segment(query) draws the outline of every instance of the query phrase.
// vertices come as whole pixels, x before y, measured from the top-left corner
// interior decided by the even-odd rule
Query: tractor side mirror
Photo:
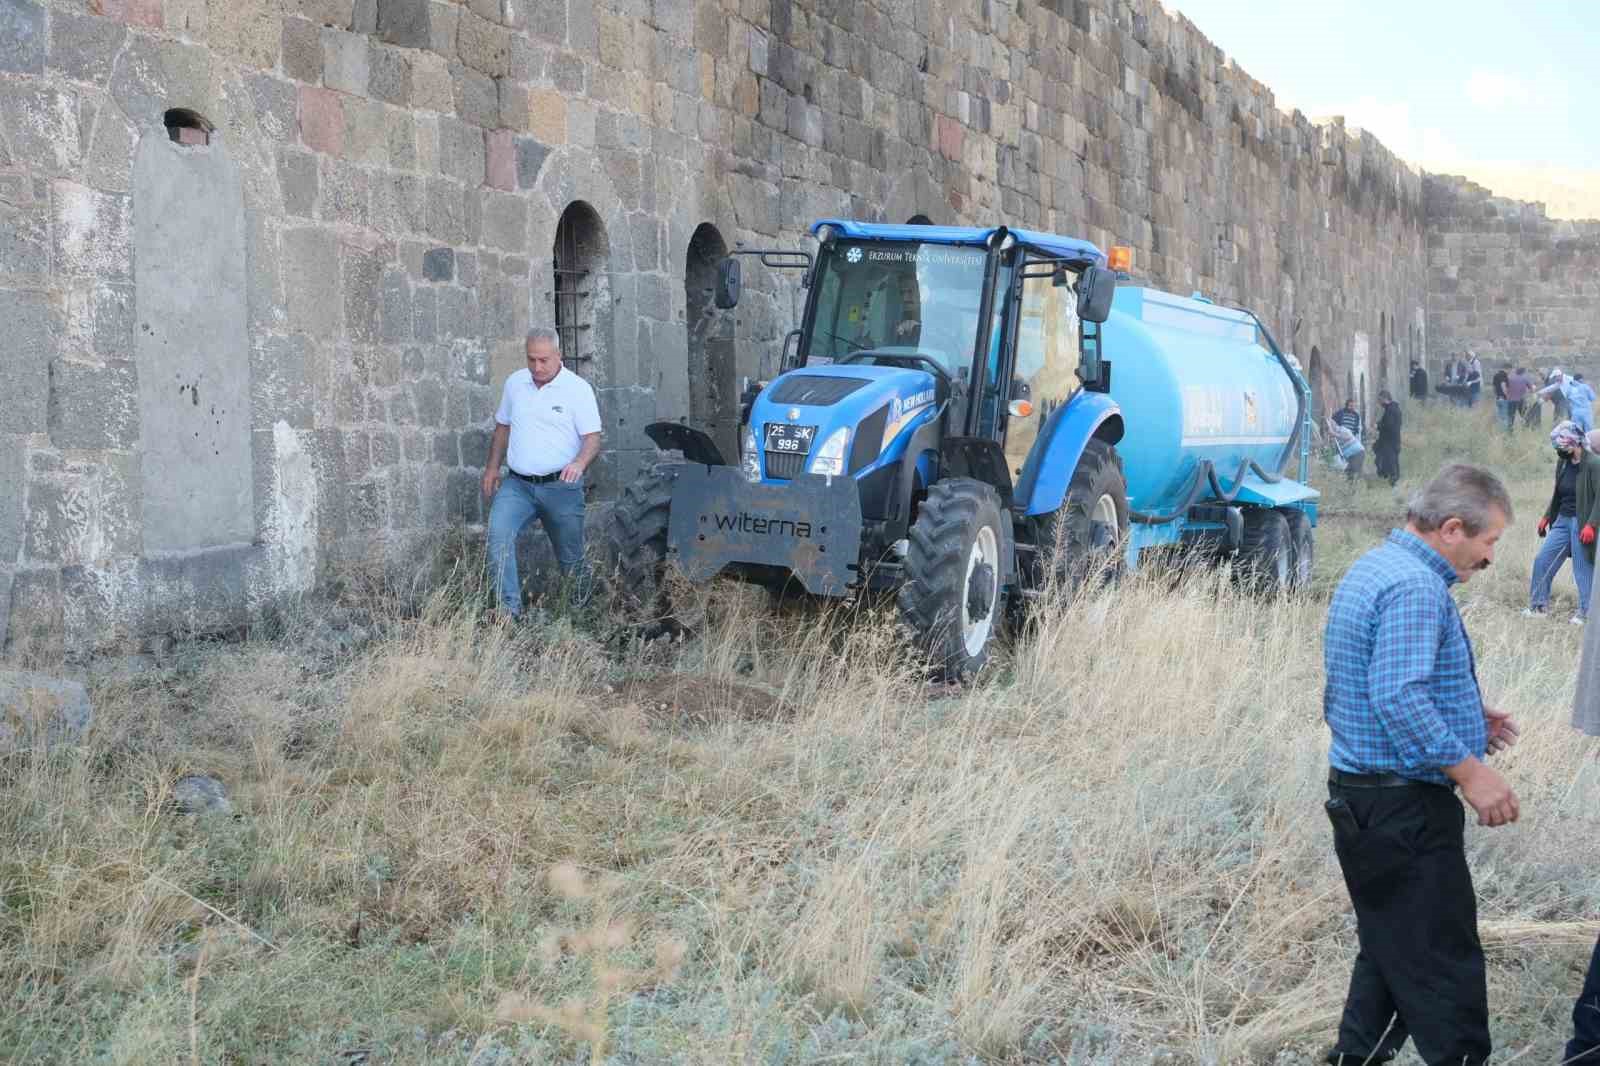
[[[1117,278],[1113,271],[1099,266],[1088,266],[1079,277],[1077,311],[1078,317],[1085,322],[1104,323],[1109,317]]]
[[[729,255],[719,263],[714,296],[715,305],[720,309],[727,310],[735,308],[739,303],[742,287],[741,263],[735,258]]]

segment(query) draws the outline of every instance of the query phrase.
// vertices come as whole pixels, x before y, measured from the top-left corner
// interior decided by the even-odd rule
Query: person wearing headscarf
[[[1573,420],[1562,421],[1551,431],[1550,440],[1558,456],[1552,498],[1536,529],[1545,542],[1535,559],[1530,580],[1530,606],[1523,613],[1529,617],[1547,614],[1552,583],[1563,562],[1571,558],[1579,596],[1578,610],[1571,618],[1572,624],[1583,625],[1588,610],[1594,570],[1595,541],[1600,524],[1600,458],[1586,448],[1585,434]]]
[[[1563,1061],[1567,1063],[1600,1066],[1600,941],[1596,943],[1582,989],[1573,1007],[1573,1034],[1565,1049]],[[1600,626],[1586,628],[1577,678],[1571,722],[1574,729],[1588,737],[1600,737]],[[1600,430],[1589,433],[1587,441],[1590,452],[1600,452]]]

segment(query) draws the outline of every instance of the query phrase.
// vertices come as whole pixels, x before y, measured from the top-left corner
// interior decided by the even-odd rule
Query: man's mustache
[[[1491,565],[1491,561],[1489,559],[1485,559],[1474,565],[1474,570],[1481,571],[1486,569]]]

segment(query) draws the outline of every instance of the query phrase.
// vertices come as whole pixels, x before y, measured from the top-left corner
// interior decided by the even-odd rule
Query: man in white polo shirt
[[[587,585],[583,538],[585,507],[582,477],[599,452],[602,426],[593,389],[585,380],[562,366],[557,332],[549,328],[536,328],[528,333],[526,343],[527,368],[511,373],[504,385],[482,486],[483,494],[493,498],[488,523],[489,564],[497,585],[501,609],[515,617],[521,614],[522,601],[515,547],[520,532],[537,516],[549,536],[562,573]],[[502,483],[500,467],[504,459],[508,475]]]

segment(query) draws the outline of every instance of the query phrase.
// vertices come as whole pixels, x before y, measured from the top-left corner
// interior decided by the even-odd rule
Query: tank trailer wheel
[[[1284,508],[1280,510],[1288,526],[1290,553],[1290,573],[1288,590],[1293,593],[1303,593],[1310,588],[1313,576],[1315,548],[1313,528],[1307,515],[1297,508]]]
[[[1044,585],[1053,580],[1063,582],[1069,592],[1088,581],[1113,578],[1122,564],[1120,548],[1129,532],[1129,506],[1121,459],[1113,446],[1097,438],[1088,441],[1059,510],[1036,518],[1035,525],[1040,565],[1036,584]]]
[[[999,497],[994,487],[974,479],[954,478],[932,484],[909,532],[905,582],[897,595],[901,616],[935,664],[949,677],[972,676],[986,663],[1004,611],[1003,572],[1003,516]]]
[[[1235,565],[1235,572],[1242,586],[1252,592],[1263,595],[1273,595],[1290,590],[1293,573],[1289,524],[1281,513],[1273,510],[1251,508],[1245,510],[1243,537]]]
[[[604,537],[605,575],[614,601],[633,619],[656,623],[667,622],[670,612],[664,592],[665,563],[668,549],[667,541],[673,480],[671,463],[654,466],[630,484],[612,509]]]

